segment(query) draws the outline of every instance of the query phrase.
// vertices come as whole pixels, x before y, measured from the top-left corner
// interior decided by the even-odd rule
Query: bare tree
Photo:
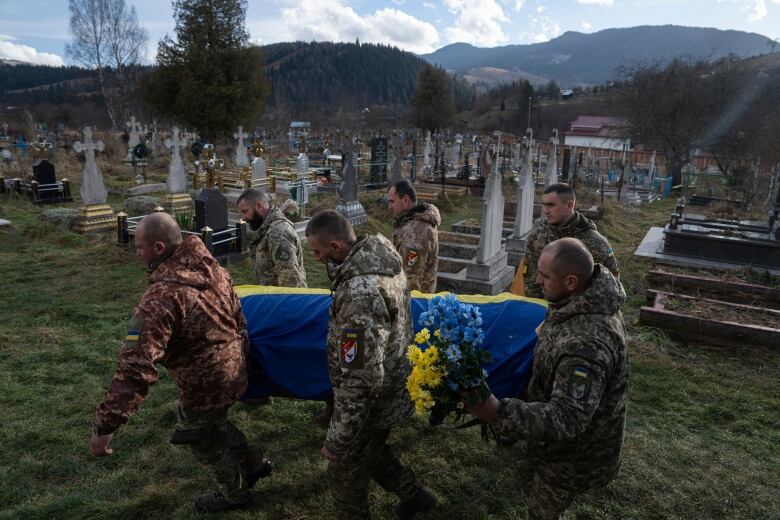
[[[100,88],[112,126],[116,129],[119,108],[117,104],[117,97],[111,90],[111,80],[122,80],[124,72],[129,66],[139,63],[148,39],[148,33],[139,23],[137,13],[134,7],[128,8],[124,0],[69,0],[70,24],[73,39],[72,43],[66,45],[66,54],[78,63],[97,70]]]

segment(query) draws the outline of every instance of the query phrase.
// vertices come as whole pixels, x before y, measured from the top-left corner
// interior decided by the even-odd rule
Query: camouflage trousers
[[[249,492],[244,475],[257,471],[263,464],[263,453],[259,448],[249,445],[243,433],[228,420],[227,413],[229,407],[216,409],[205,412],[196,412],[184,409],[180,406],[177,413],[177,422],[175,430],[169,441],[173,444],[187,445],[197,460],[206,467],[218,484],[220,490],[229,502],[242,503],[248,500]]]
[[[331,492],[336,510],[336,516],[339,520],[370,519],[368,504],[368,484],[372,479],[385,490],[394,493],[403,501],[412,498],[418,489],[414,472],[401,464],[393,454],[387,440],[390,432],[386,430],[367,429],[361,432],[349,451],[336,461],[330,461],[327,469],[331,484]]]
[[[527,460],[521,464],[520,475],[520,481],[527,500],[528,515],[530,520],[557,520],[571,504],[577,495],[587,491],[587,488],[573,487],[562,481],[562,475],[566,473],[558,465],[540,463],[534,464]]]

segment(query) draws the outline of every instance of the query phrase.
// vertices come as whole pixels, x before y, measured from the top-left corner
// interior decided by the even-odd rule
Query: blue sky
[[[448,44],[461,41],[480,46],[490,46],[547,41],[567,31],[593,32],[612,27],[671,24],[741,30],[758,33],[773,39],[780,39],[780,0],[422,0],[249,0],[247,27],[254,42],[263,43],[296,40],[353,41],[358,37],[361,41],[392,44],[415,53],[430,52]],[[70,38],[68,0],[0,0],[0,57],[49,64],[69,63],[63,48]],[[154,60],[157,41],[174,27],[170,2],[163,0],[125,0],[137,9],[141,23],[150,32],[150,43],[146,54],[148,63]]]

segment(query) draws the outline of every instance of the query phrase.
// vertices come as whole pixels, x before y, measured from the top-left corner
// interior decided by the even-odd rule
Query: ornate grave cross
[[[171,150],[172,157],[169,167],[169,174],[166,182],[169,192],[174,193],[181,193],[186,191],[186,184],[187,182],[181,155],[181,151],[186,145],[186,141],[182,140],[180,134],[178,126],[172,127],[172,137],[165,140],[165,146]]]
[[[92,137],[92,128],[88,126],[83,129],[84,139],[84,144],[78,141],[74,143],[73,148],[77,153],[84,152],[86,162],[84,170],[82,174],[82,184],[80,192],[83,201],[86,205],[101,204],[105,203],[107,196],[107,191],[104,185],[100,171],[97,167],[95,160],[95,150],[100,151],[104,151],[104,145],[102,141],[93,142]]]
[[[140,133],[142,129],[142,125],[136,120],[135,116],[132,116],[129,122],[126,123],[129,129],[129,138],[128,145],[131,151],[140,141]]]
[[[238,166],[247,166],[249,163],[246,152],[246,146],[243,140],[250,135],[243,131],[243,126],[238,126],[238,132],[233,134],[233,138],[238,139],[238,144],[236,149],[235,160],[235,164]]]

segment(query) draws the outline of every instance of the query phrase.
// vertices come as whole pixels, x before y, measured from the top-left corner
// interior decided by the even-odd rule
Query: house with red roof
[[[622,151],[625,144],[630,151],[632,147],[629,139],[624,137],[627,120],[608,116],[578,116],[576,120],[570,122],[568,130],[564,132],[564,145]]]

